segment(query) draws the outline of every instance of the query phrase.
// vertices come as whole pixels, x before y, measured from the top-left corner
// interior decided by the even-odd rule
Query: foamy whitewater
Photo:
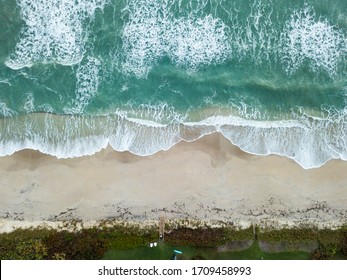
[[[294,160],[304,168],[316,168],[333,159],[347,159],[347,1],[303,0],[284,1],[255,0],[68,0],[1,0],[0,14],[2,25],[0,32],[0,156],[5,156],[26,148],[34,149],[62,158],[90,155],[110,145],[117,151],[127,151],[144,156],[168,149],[180,141],[193,141],[205,135],[218,132],[245,151],[257,155],[277,154]]]

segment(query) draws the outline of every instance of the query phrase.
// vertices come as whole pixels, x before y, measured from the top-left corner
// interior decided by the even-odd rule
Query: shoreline
[[[304,169],[290,159],[273,155],[267,156],[259,156],[248,154],[233,145],[219,133],[214,133],[193,142],[181,142],[167,151],[144,157],[137,156],[127,152],[116,152],[109,147],[91,156],[68,159],[60,159],[31,150],[24,150],[0,159],[0,232],[13,230],[13,226],[40,225],[41,223],[80,220],[87,224],[104,220],[119,220],[145,224],[151,221],[158,221],[161,216],[165,216],[167,220],[182,220],[201,221],[208,224],[232,224],[241,228],[248,227],[252,224],[281,228],[303,225],[316,226],[320,228],[338,228],[347,222],[347,161],[331,160],[322,167],[314,169]]]
[[[0,140],[0,156],[10,156],[26,149],[37,150],[44,154],[52,155],[60,159],[68,159],[94,155],[105,149],[112,148],[115,152],[129,152],[134,155],[145,157],[152,156],[160,152],[165,152],[171,149],[180,142],[195,142],[204,137],[213,134],[221,134],[234,145],[249,154],[260,156],[276,155],[283,156],[293,160],[305,169],[312,169],[321,167],[331,160],[342,160],[347,161],[346,150],[341,144],[345,138],[344,129],[347,110],[333,113],[339,115],[336,119],[314,117],[310,114],[297,115],[292,119],[265,121],[248,120],[236,115],[213,114],[210,109],[201,111],[206,113],[206,118],[196,122],[182,121],[176,122],[179,117],[173,112],[176,117],[165,124],[158,123],[156,118],[152,121],[126,116],[127,113],[117,112],[111,115],[90,116],[72,115],[59,115],[48,113],[34,113],[11,118],[0,118],[0,127],[3,131],[3,136]],[[146,113],[166,114],[166,110],[157,112],[153,111]],[[141,111],[137,112],[141,115]]]

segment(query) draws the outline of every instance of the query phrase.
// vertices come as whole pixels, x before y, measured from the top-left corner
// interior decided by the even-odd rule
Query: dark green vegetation
[[[0,259],[85,259],[99,259],[103,257],[107,250],[113,248],[122,249],[135,248],[154,240],[157,236],[157,232],[153,230],[141,231],[135,227],[125,227],[116,226],[108,228],[91,228],[73,232],[42,229],[33,229],[25,230],[19,229],[13,232],[0,235]]]
[[[289,229],[275,230],[259,233],[259,239],[270,245],[272,243],[283,244],[288,248],[293,247],[295,248],[297,244],[311,253],[310,256],[313,259],[335,259],[346,258],[347,234],[347,228],[342,228],[339,230],[323,229],[319,230],[314,228],[302,228],[298,229]],[[315,242],[317,246],[312,246]]]
[[[113,249],[108,251],[102,259],[115,260],[131,260],[156,260],[160,259],[167,260],[173,255],[173,249],[181,250],[183,254],[177,256],[177,259],[183,259],[202,260],[206,259],[213,260],[258,260],[262,259],[267,260],[303,260],[310,259],[310,254],[305,252],[296,252],[267,253],[261,250],[257,241],[255,241],[249,248],[239,251],[220,251],[218,247],[206,247],[178,246],[173,246],[166,243],[160,244],[154,248],[150,248],[143,246],[137,248],[125,250],[117,250]]]
[[[133,226],[115,226],[109,227],[84,229],[73,232],[42,229],[35,229],[25,230],[19,229],[13,232],[0,235],[0,259],[137,259],[170,259],[173,249],[179,249],[185,253],[178,258],[185,259],[347,259],[347,227],[337,230],[306,228],[300,228],[276,230],[263,230],[250,228],[242,230],[227,228],[203,228],[197,229],[181,228],[168,231],[165,235],[165,242],[160,241],[158,246],[154,248],[149,248],[148,244],[158,239],[158,233],[156,228],[141,229]]]
[[[252,228],[245,229],[241,230],[234,230],[230,228],[201,229],[180,228],[182,229],[174,230],[165,235],[165,242],[172,245],[179,246],[186,246],[215,247],[223,245],[233,241],[245,241],[253,239],[253,232]]]

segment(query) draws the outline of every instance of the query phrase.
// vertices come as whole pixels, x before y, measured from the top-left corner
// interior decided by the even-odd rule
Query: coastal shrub
[[[177,246],[185,246],[189,245],[194,246],[209,246],[213,247],[225,242],[225,236],[223,228],[213,229],[199,229],[181,228],[179,229],[173,230],[165,235],[165,242]]]
[[[325,244],[327,245],[320,244],[318,248],[313,251],[311,255],[311,259],[318,260],[331,260],[335,258],[337,252],[337,248],[338,249],[336,244]]]
[[[47,256],[47,249],[43,243],[42,244],[42,239],[48,235],[50,231],[43,229],[18,229],[12,232],[0,234],[0,259],[7,260],[16,259],[20,260],[31,259],[45,259]]]
[[[47,247],[43,244],[41,240],[31,240],[24,242],[20,242],[16,247],[16,251],[15,251],[18,256],[17,260],[18,259],[29,260],[42,260],[46,258],[48,254],[48,252]]]
[[[279,242],[284,241],[292,242],[307,241],[317,241],[323,245],[327,245],[332,244],[337,245],[340,243],[342,230],[323,229],[309,228],[290,228],[292,229],[287,229],[264,231],[260,231],[258,235],[258,239],[262,241],[275,241]]]
[[[135,248],[152,242],[158,238],[158,232],[156,228],[150,228],[142,229],[138,227],[127,227],[115,226],[110,228],[106,228],[102,231],[100,235],[105,241],[108,249],[126,249]]]
[[[55,253],[52,257],[53,260],[66,260],[66,254],[64,253]]]
[[[173,230],[165,235],[165,241],[170,244],[178,246],[179,245],[204,246],[215,247],[220,246],[232,241],[242,241],[253,240],[253,229],[252,227],[245,229],[239,229],[228,227],[224,228],[209,228],[199,229],[181,228]]]
[[[14,247],[10,246],[4,249],[3,251],[3,246],[1,246],[1,259],[14,260],[41,260],[46,259],[47,255],[47,247],[39,240],[29,240],[25,241],[22,241],[18,243]]]
[[[135,248],[146,244],[154,240],[151,238],[147,238],[143,236],[131,235],[125,235],[117,234],[113,236],[108,238],[107,248],[118,249],[126,249]]]
[[[73,232],[42,229],[19,229],[9,233],[0,234],[0,259],[53,259],[57,260],[68,259],[101,259],[108,249],[126,249],[138,247],[152,242],[158,238],[158,231],[157,227],[142,229],[139,227],[119,226],[109,227],[85,229]],[[345,257],[347,258],[347,229],[333,230],[326,229],[322,230],[311,228],[297,228],[295,229],[289,229],[266,231],[260,229],[258,238],[260,241],[271,242],[303,242],[301,241],[310,242],[314,241],[318,242],[319,247],[311,253],[311,259],[331,259]],[[232,241],[242,241],[253,240],[253,228],[240,230],[230,227],[223,228],[202,228],[198,229],[184,228],[177,229],[165,234],[165,242],[172,245],[217,247],[221,245],[227,244]]]
[[[342,255],[343,245],[343,235],[345,231],[344,229],[335,230],[329,229],[305,228],[294,228],[290,229],[286,229],[266,231],[260,231],[259,236],[259,240],[267,242],[274,242],[280,243],[284,241],[288,242],[293,244],[303,242],[309,242],[315,241],[319,243],[318,248],[314,250],[311,254],[311,259],[322,259],[320,260],[334,259],[339,251]]]
[[[341,254],[347,258],[347,230],[344,230],[342,234],[341,239],[340,248]]]
[[[245,241],[254,239],[253,227],[251,227],[244,229],[238,229],[226,227],[227,228],[224,228],[225,241],[227,242],[230,241]]]
[[[115,226],[111,228],[96,228],[84,229],[72,232],[42,229],[21,229],[8,233],[0,234],[0,259],[53,259],[57,260],[70,259],[100,259],[108,249],[123,249],[134,248],[148,243],[157,239],[158,235],[157,229],[145,229],[143,230],[138,227]]]
[[[107,249],[105,240],[99,236],[98,231],[91,229],[85,229],[78,232],[68,232],[66,231],[54,232],[47,237],[44,241],[48,249],[48,259],[68,259],[72,260],[74,259],[78,260],[79,259],[84,260],[99,259],[103,256]]]
[[[317,240],[322,244],[327,247],[332,246],[338,246],[340,245],[343,232],[342,230],[337,230],[325,229],[321,229],[323,230],[319,230],[317,234]]]
[[[317,240],[317,231],[316,229],[308,228],[297,229],[293,228],[294,229],[288,229],[274,230],[268,231],[260,230],[258,234],[258,239],[262,241],[279,241],[277,242],[284,241],[291,241],[295,242],[302,241],[308,241]]]
[[[15,240],[6,234],[2,234],[0,238],[0,259],[3,260],[8,260],[17,259],[18,256],[17,255],[15,252],[16,246],[17,244]]]

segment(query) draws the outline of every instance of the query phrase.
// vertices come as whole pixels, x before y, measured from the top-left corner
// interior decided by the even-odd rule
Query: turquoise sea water
[[[0,0],[0,155],[5,156],[27,147],[62,158],[93,154],[108,145],[119,151],[128,151],[142,156],[168,149],[181,140],[192,141],[204,135],[219,132],[246,152],[262,155],[279,154],[293,159],[305,168],[319,167],[332,158],[347,159],[347,0],[337,0],[146,0]]]

